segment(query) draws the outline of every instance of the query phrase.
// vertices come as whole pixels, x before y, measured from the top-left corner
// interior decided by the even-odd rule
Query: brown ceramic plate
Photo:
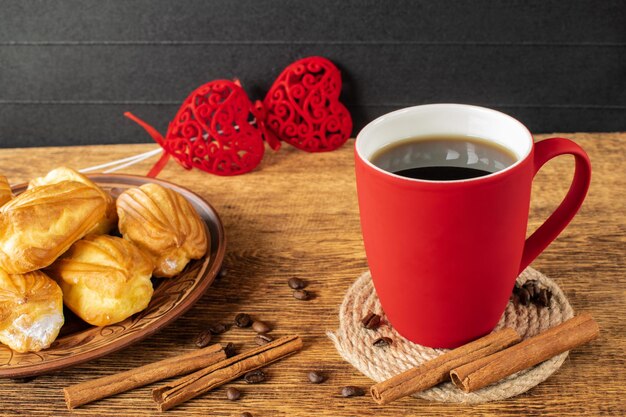
[[[49,348],[35,353],[16,353],[4,345],[0,345],[0,377],[23,377],[48,373],[91,360],[122,349],[147,337],[169,324],[189,309],[203,294],[212,283],[220,269],[225,251],[225,240],[223,227],[218,215],[211,205],[201,197],[187,189],[165,181],[141,176],[96,174],[87,176],[116,197],[127,188],[137,187],[150,181],[172,189],[183,195],[194,207],[206,223],[210,236],[210,250],[202,259],[191,261],[180,275],[172,279],[152,279],[155,289],[151,301],[145,310],[119,323],[103,327],[90,326],[66,310],[66,320],[58,338]],[[17,195],[26,189],[26,183],[12,188]]]

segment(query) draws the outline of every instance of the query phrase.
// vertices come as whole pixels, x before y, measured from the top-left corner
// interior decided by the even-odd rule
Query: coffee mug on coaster
[[[588,155],[576,144],[565,138],[553,138],[534,143],[531,133],[522,123],[507,115],[491,109],[459,104],[433,104],[402,109],[383,116],[370,123],[358,134],[355,145],[356,177],[362,230],[366,253],[375,288],[389,321],[399,333],[415,343],[438,348],[453,348],[489,333],[496,325],[506,306],[517,276],[550,244],[567,225],[581,206],[589,186],[591,171]],[[564,200],[549,218],[526,240],[526,234],[533,177],[548,160],[565,153],[575,156],[575,177]]]

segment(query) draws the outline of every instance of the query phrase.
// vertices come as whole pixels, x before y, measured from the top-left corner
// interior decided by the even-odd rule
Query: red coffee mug
[[[489,333],[498,322],[506,306],[517,276],[552,242],[571,220],[582,204],[590,183],[591,167],[587,154],[575,142],[562,138],[552,138],[535,143],[528,129],[516,119],[495,110],[461,104],[432,104],[402,109],[383,116],[370,123],[358,134],[355,145],[356,178],[362,230],[366,253],[375,288],[389,321],[399,333],[415,343],[438,348],[454,348]],[[443,134],[474,136],[504,146],[517,156],[517,162],[502,170],[479,178],[450,181],[431,181],[403,177],[383,170],[369,162],[373,154],[384,146],[410,137]],[[574,179],[564,200],[549,218],[526,240],[526,234],[533,177],[548,160],[564,153],[576,157]]]

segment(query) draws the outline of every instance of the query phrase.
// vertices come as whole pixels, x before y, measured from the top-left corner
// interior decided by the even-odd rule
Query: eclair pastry
[[[149,256],[131,243],[121,238],[105,235],[90,235],[73,244],[71,248],[46,270],[62,289],[65,305],[87,323],[97,326],[103,326],[119,322],[147,307],[153,293],[151,279],[153,264]]]
[[[8,274],[0,269],[0,342],[8,346],[16,352],[36,352],[49,347],[56,338],[64,322],[63,309],[63,300],[61,290],[56,283],[40,270],[23,274]]]
[[[119,229],[124,238],[133,243],[146,252],[152,257],[155,267],[153,274],[158,277],[172,277],[180,273],[191,259],[198,259],[205,255],[208,249],[209,243],[205,224],[193,207],[183,196],[173,190],[154,183],[147,183],[138,188],[131,188],[122,193],[117,200],[117,209],[119,220]]]
[[[106,201],[100,192],[92,187],[79,182],[64,181],[58,183],[36,187],[26,191],[0,207],[0,268],[10,274],[20,274],[43,268],[51,264],[76,241],[86,235],[103,217],[106,210]]]
[[[46,176],[33,179],[29,182],[28,189],[46,185],[58,183],[64,181],[73,181],[82,183],[94,189],[100,193],[105,200],[107,207],[104,215],[89,233],[101,234],[105,234],[112,230],[117,225],[117,218],[115,202],[111,195],[82,174],[70,168],[64,167],[59,167],[49,172]]]

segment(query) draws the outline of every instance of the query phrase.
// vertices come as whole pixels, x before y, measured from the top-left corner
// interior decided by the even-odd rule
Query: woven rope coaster
[[[342,357],[365,375],[377,382],[385,380],[399,373],[434,358],[448,350],[442,349],[434,349],[413,343],[404,338],[388,325],[378,298],[374,289],[370,273],[366,271],[347,291],[339,313],[339,327],[336,332],[327,332]],[[565,352],[532,368],[517,373],[497,383],[472,393],[464,393],[451,383],[445,383],[413,395],[419,398],[444,402],[479,403],[506,399],[523,393],[542,382],[559,369],[569,353]],[[573,317],[573,310],[563,293],[556,283],[539,272],[529,267],[517,279],[519,284],[534,279],[553,293],[549,308],[539,308],[533,304],[526,306],[516,306],[510,301],[494,331],[506,327],[512,327],[525,339]],[[370,311],[381,315],[384,323],[377,331],[368,330],[362,327],[361,320]],[[373,341],[383,335],[392,338],[394,342],[392,346],[384,348],[373,347]]]

